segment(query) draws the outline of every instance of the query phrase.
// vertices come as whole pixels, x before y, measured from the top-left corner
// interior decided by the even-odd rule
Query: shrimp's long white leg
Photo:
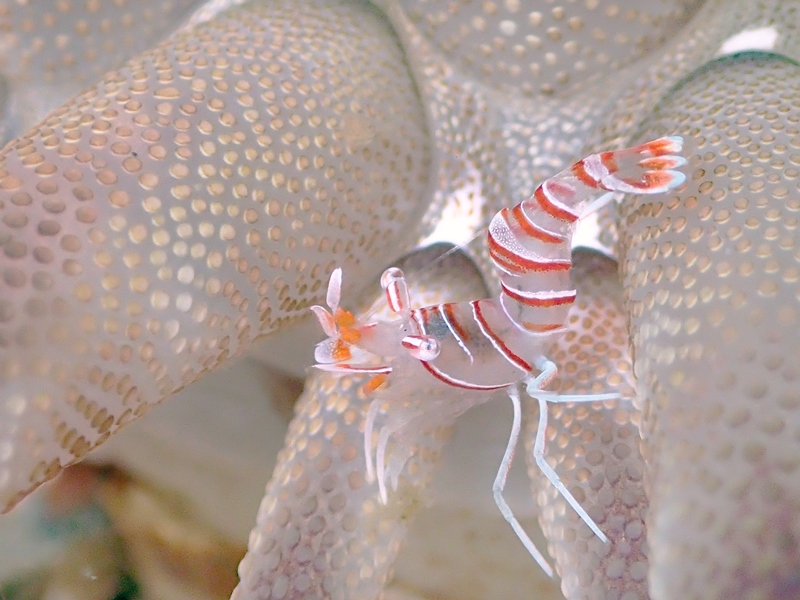
[[[557,489],[582,519],[601,540],[607,543],[608,539],[595,522],[567,489],[553,468],[546,462],[544,454],[545,450],[545,437],[548,416],[547,411],[547,393],[541,394],[534,390],[534,396],[538,400],[539,410],[539,422],[535,440],[533,453],[536,463],[547,478]],[[594,401],[600,399],[593,396],[586,396],[592,399],[584,401]]]
[[[507,389],[510,398],[513,406],[513,419],[511,432],[507,446],[493,485],[493,494],[496,504],[504,518],[509,523],[521,542],[545,572],[551,577],[553,576],[552,568],[519,523],[504,498],[503,493],[508,474],[513,458],[519,435],[521,419],[521,412],[519,392],[515,384]]]
[[[557,366],[543,355],[534,360],[535,366],[540,370],[540,374],[533,379],[526,382],[526,390],[529,396],[536,398],[544,398],[547,402],[556,403],[581,402],[590,402],[612,400],[616,400],[621,398],[620,394],[616,393],[594,394],[564,395],[542,389],[542,387],[554,378],[557,373]]]
[[[384,426],[379,433],[379,438],[377,447],[376,466],[378,481],[380,497],[384,505],[388,503],[388,497],[386,485],[385,463],[386,455],[386,449],[390,437],[394,430]]]
[[[391,436],[403,428],[402,424],[391,427],[387,425],[382,427],[379,432],[379,437],[376,449],[376,461],[375,472],[373,476],[377,477],[379,488],[379,494],[383,504],[387,504],[388,497],[386,481],[387,477],[386,470],[386,450]],[[404,460],[403,463],[389,473],[390,483],[395,491],[399,483],[399,473],[406,462]],[[368,474],[371,481],[373,477]]]
[[[535,397],[532,391],[536,391],[540,390],[556,376],[557,372],[557,366],[550,360],[542,356],[540,356],[534,360],[534,364],[540,372],[534,379],[527,382],[526,387],[528,394]]]
[[[617,194],[616,192],[608,192],[595,200],[590,202],[582,211],[580,217],[582,219],[587,217],[593,213],[598,211],[614,200],[614,199]]]
[[[375,473],[372,455],[372,440],[375,420],[380,407],[380,401],[376,399],[370,403],[365,420],[364,441],[364,447],[366,464],[367,478],[368,483],[374,481],[375,477]]]
[[[591,394],[569,395],[564,395],[544,390],[537,390],[529,393],[532,397],[543,399],[550,403],[583,403],[613,400],[618,400],[623,397],[618,393]]]

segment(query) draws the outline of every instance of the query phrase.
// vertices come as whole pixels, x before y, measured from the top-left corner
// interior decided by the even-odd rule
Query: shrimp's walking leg
[[[555,376],[557,369],[555,363],[541,356],[535,363],[540,372],[539,376],[527,382],[526,389],[528,395],[537,399],[539,406],[539,421],[533,451],[535,461],[541,470],[583,520],[602,541],[608,542],[608,539],[564,485],[555,471],[545,460],[545,437],[548,416],[547,411],[547,402],[557,403],[576,402],[590,402],[619,399],[621,395],[614,393],[578,395],[561,395],[540,389]]]
[[[380,400],[373,399],[369,406],[365,420],[364,441],[364,448],[366,463],[367,479],[368,483],[374,481],[375,475],[372,453],[372,442],[375,420],[380,407]]]
[[[496,504],[504,518],[509,523],[521,542],[545,572],[551,577],[553,576],[552,568],[519,523],[504,498],[503,493],[509,471],[513,458],[519,435],[521,419],[521,412],[519,392],[516,385],[510,386],[507,390],[513,406],[513,420],[511,432],[507,446],[493,485],[493,494]]]
[[[539,421],[535,439],[533,454],[537,465],[547,478],[557,489],[594,533],[604,542],[608,542],[608,539],[595,522],[567,489],[553,468],[547,463],[544,455],[545,449],[545,435],[547,426],[548,414],[547,402],[551,401],[549,397],[557,398],[557,395],[550,393],[544,393],[529,386],[528,393],[537,398],[539,409]],[[604,396],[619,397],[611,393],[610,395],[599,395],[571,396],[581,400],[567,400],[570,401],[594,401],[608,398]]]
[[[386,461],[386,449],[390,437],[393,432],[391,428],[385,426],[380,430],[377,448],[376,465],[379,489],[379,494],[382,502],[385,506],[388,501],[388,496],[386,486],[385,459]]]
[[[557,366],[550,360],[542,356],[541,356],[534,360],[534,364],[540,372],[534,379],[527,382],[526,387],[528,394],[534,397],[533,391],[541,390],[546,385],[557,375]]]

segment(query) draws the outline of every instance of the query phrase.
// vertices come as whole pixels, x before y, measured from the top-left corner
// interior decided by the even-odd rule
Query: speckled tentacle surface
[[[535,409],[527,422],[526,455],[530,474],[541,510],[540,521],[562,579],[561,589],[567,599],[605,600],[615,598],[630,600],[647,598],[647,536],[644,522],[647,506],[644,485],[643,459],[639,447],[639,412],[634,405],[635,385],[627,331],[627,317],[622,306],[622,288],[616,277],[617,263],[594,252],[577,251],[574,256],[573,278],[578,292],[578,300],[570,312],[568,333],[553,349],[551,357],[559,367],[560,375],[552,389],[568,394],[616,391],[624,399],[606,403],[550,405],[546,455],[565,483],[611,540],[605,545],[579,518],[553,486],[543,479],[532,457],[533,444],[538,422]]]
[[[171,33],[194,6],[201,4],[200,0],[117,0],[110,2],[99,0],[74,1],[54,0],[15,1],[2,0],[0,4],[0,72],[12,85],[14,92],[0,135],[0,141],[7,141],[10,134],[20,135],[46,114],[85,87],[94,84],[108,71],[121,65],[123,61],[137,53],[148,49]]]
[[[751,50],[764,50],[782,54],[800,61],[800,46],[797,31],[800,26],[800,6],[778,0],[765,0],[761,2],[730,2],[726,0],[710,0],[705,2],[684,28],[678,31],[661,49],[626,70],[618,72],[619,91],[605,106],[605,115],[591,133],[584,152],[609,147],[624,147],[670,90],[705,64],[724,55]],[[607,210],[600,215],[600,232],[591,245],[616,258],[618,233],[615,211]]]
[[[389,28],[373,8],[365,3],[321,0],[307,4],[299,21],[292,2],[265,2],[232,11],[137,58],[49,116],[43,123],[0,153],[0,393],[9,417],[1,420],[0,504],[6,508],[157,402],[248,347],[251,341],[305,314],[334,265],[349,265],[355,282],[398,253],[419,215],[427,180],[427,134],[421,110],[399,48]]]
[[[800,66],[779,56],[754,54],[724,59],[705,67],[665,98],[644,135],[662,127],[684,135],[694,147],[685,187],[658,201],[641,200],[624,204],[623,273],[639,387],[642,394],[650,505],[648,536],[652,548],[650,582],[653,598],[789,598],[798,596],[800,476],[800,337],[797,332],[800,321],[800,194],[797,183],[800,172]]]
[[[609,113],[595,133],[596,142],[605,145],[609,143],[624,145],[632,132],[663,98],[670,88],[704,64],[722,55],[753,49],[770,50],[796,59],[800,58],[800,43],[796,34],[800,17],[798,5],[777,0],[764,0],[760,2],[729,2],[725,0],[708,0],[687,25],[681,30],[658,52],[654,53],[630,70],[621,72],[620,92],[609,107]],[[761,36],[749,32],[761,32]]]
[[[458,4],[441,0],[379,0],[400,38],[414,73],[433,137],[437,187],[422,223],[429,240],[468,241],[501,207],[515,204],[543,180],[578,158],[585,139],[606,115],[608,106],[622,91],[602,78],[655,51],[669,34],[684,25],[702,3],[696,0],[638,2],[635,10],[622,10],[617,3],[591,2],[550,6],[533,0]],[[487,274],[492,271],[487,262],[481,261]]]
[[[438,427],[416,440],[417,449],[401,473],[399,488],[390,494],[386,506],[381,502],[376,482],[366,482],[363,438],[365,415],[371,399],[362,389],[368,378],[361,376],[336,377],[319,371],[310,377],[298,404],[274,473],[260,507],[255,527],[250,536],[248,553],[238,568],[241,580],[232,599],[323,598],[357,600],[378,598],[387,582],[396,556],[414,515],[427,502],[426,489],[448,435],[448,427]],[[444,250],[440,244],[408,256],[399,266],[419,276],[410,279],[412,304],[424,306],[450,298],[464,300],[487,293],[479,272],[463,254],[455,253],[429,266]],[[365,311],[387,313],[384,293]]]
[[[248,346],[255,337],[281,328],[321,298],[330,268],[343,264],[349,277],[348,297],[415,240],[435,230],[440,239],[466,240],[496,209],[523,199],[538,181],[587,151],[678,132],[697,145],[690,184],[668,200],[628,201],[623,211],[621,256],[650,474],[650,584],[654,598],[725,598],[744,589],[756,597],[794,597],[797,560],[796,392],[797,306],[796,65],[777,58],[741,59],[716,65],[671,94],[672,86],[721,53],[764,48],[798,60],[798,6],[784,0],[628,0],[453,2],[445,0],[375,0],[389,19],[361,0],[260,1],[215,16],[141,56],[56,112],[0,154],[0,487],[4,507],[162,398]],[[0,1],[0,57],[28,44],[30,88],[11,77],[14,65],[3,66],[9,97],[2,127],[18,127],[13,116],[26,88],[31,108],[57,88],[35,74],[49,72],[39,56],[70,58],[90,71],[110,53],[84,54],[81,20],[91,31],[119,40],[117,18],[168,3],[116,1],[108,26],[100,3],[53,2],[54,10],[72,5],[74,15],[11,25],[7,16],[35,5]],[[586,565],[606,564],[591,540],[576,555],[564,541],[574,522],[546,506],[552,546],[571,597],[583,588],[609,590],[606,575],[590,581]],[[311,349],[290,335],[265,353],[311,357]],[[286,448],[295,448],[315,417],[303,411]],[[151,42],[147,19],[136,19],[135,52]],[[559,469],[570,472],[568,452],[586,441],[566,438]],[[159,12],[159,32],[174,26],[178,13]],[[575,427],[575,417],[553,412],[552,426]],[[581,335],[592,347],[605,336],[596,328]],[[594,413],[586,411],[581,430],[597,432]],[[345,445],[360,445],[360,431],[350,426]],[[561,386],[582,385],[564,369]],[[405,531],[394,521],[383,543]],[[604,573],[635,574],[626,558],[622,568]],[[347,537],[338,523],[328,522],[329,531]],[[614,235],[607,235],[604,250],[613,254]],[[262,568],[254,557],[246,572]]]

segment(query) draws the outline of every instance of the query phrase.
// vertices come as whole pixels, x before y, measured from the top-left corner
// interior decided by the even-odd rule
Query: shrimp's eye
[[[401,344],[408,350],[410,355],[415,358],[422,361],[431,361],[438,357],[440,350],[440,346],[437,340],[430,336],[422,336],[412,335],[404,337]]]
[[[404,278],[403,272],[399,269],[395,267],[392,267],[385,270],[381,277],[381,285],[383,289],[387,289],[392,283],[396,281]]]

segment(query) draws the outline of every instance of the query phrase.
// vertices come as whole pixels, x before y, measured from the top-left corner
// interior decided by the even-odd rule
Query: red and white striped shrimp
[[[607,538],[544,459],[544,438],[547,422],[547,402],[587,402],[619,398],[614,394],[566,396],[542,390],[557,374],[556,366],[545,354],[564,329],[570,307],[577,297],[570,280],[572,236],[581,215],[596,208],[614,192],[650,194],[663,193],[683,183],[685,176],[674,169],[686,163],[680,154],[683,140],[678,136],[662,138],[636,147],[590,155],[544,182],[529,199],[495,214],[488,228],[489,253],[501,282],[499,297],[411,309],[404,273],[393,267],[384,272],[381,281],[393,319],[362,322],[339,307],[342,272],[336,268],[330,279],[327,300],[331,313],[319,306],[312,307],[328,337],[315,348],[317,368],[340,373],[366,373],[374,375],[365,388],[376,395],[368,411],[365,429],[365,449],[368,477],[373,479],[372,434],[379,407],[387,406],[387,422],[381,428],[376,449],[377,478],[382,499],[386,501],[386,478],[397,487],[397,478],[412,448],[414,432],[449,420],[478,403],[485,402],[498,390],[506,390],[514,409],[511,435],[493,487],[495,503],[531,554],[549,575],[553,570],[518,523],[502,495],[519,432],[521,411],[518,384],[523,382],[527,393],[539,403],[539,425],[534,446],[534,457],[539,467],[586,523],[605,542]],[[387,466],[387,446],[392,435],[396,440]]]

